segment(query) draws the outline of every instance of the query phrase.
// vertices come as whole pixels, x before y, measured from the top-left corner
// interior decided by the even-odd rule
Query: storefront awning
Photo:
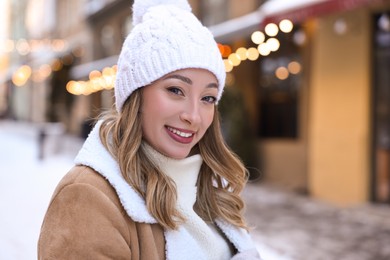
[[[294,22],[301,22],[307,19],[318,17],[340,11],[348,11],[360,7],[382,2],[386,0],[298,0],[294,1],[286,0],[269,0],[260,7],[259,11],[264,18],[262,24],[265,25],[270,22],[277,23],[284,19],[288,19]]]
[[[390,0],[293,0],[268,0],[255,11],[246,15],[209,27],[217,42],[223,42],[221,43],[232,41],[249,36],[255,31],[260,29],[270,22],[277,23],[284,19],[288,19],[295,23],[303,22],[305,20],[341,11],[348,11],[360,7],[382,3]]]
[[[258,29],[263,17],[257,10],[253,12],[238,18],[232,19],[222,23],[209,27],[209,29],[212,33],[217,42],[221,42],[222,43],[234,40],[241,38],[246,37]]]

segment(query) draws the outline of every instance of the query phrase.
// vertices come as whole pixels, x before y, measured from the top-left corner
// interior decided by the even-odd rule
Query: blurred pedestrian
[[[43,160],[44,158],[44,153],[46,134],[45,128],[46,127],[42,126],[39,128],[38,135],[38,158],[39,160]]]
[[[62,180],[55,191],[46,214],[42,227],[38,247],[38,259],[260,259],[249,234],[242,213],[244,205],[240,195],[247,179],[246,171],[241,161],[226,146],[221,135],[217,106],[222,94],[226,76],[223,62],[216,43],[211,34],[194,16],[187,0],[135,0],[133,7],[133,29],[125,41],[119,59],[115,89],[116,109],[102,116],[91,132],[75,160],[76,165]]]

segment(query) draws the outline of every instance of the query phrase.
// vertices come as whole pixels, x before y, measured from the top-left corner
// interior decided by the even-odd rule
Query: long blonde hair
[[[100,129],[100,137],[104,145],[117,160],[123,176],[128,183],[145,199],[148,210],[163,227],[169,229],[176,229],[185,219],[176,209],[177,194],[175,186],[171,179],[160,171],[150,160],[141,146],[142,138],[141,117],[139,113],[142,103],[142,89],[135,90],[125,103],[120,114],[114,109],[109,113],[102,116],[103,122]],[[196,203],[193,209],[206,221],[212,221],[218,217],[238,227],[247,228],[243,215],[244,204],[239,195],[243,188],[247,179],[247,172],[241,160],[227,147],[221,133],[218,112],[216,108],[212,124],[198,143],[197,147],[204,161],[201,167],[197,184],[198,190]]]

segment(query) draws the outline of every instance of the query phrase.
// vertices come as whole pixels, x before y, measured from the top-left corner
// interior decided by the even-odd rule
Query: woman
[[[211,34],[193,15],[187,1],[149,1],[134,1],[133,10],[134,28],[125,41],[119,58],[117,78],[115,88],[116,110],[102,117],[93,129],[75,160],[76,165],[62,180],[54,193],[44,220],[38,246],[38,259],[235,259],[260,259],[248,233],[242,215],[243,203],[239,195],[246,181],[246,172],[241,162],[225,145],[220,131],[219,120],[216,104],[222,95],[225,78],[224,66],[217,46]]]

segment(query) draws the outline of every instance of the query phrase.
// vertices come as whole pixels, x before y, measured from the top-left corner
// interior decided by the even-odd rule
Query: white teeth
[[[170,127],[168,127],[168,130],[174,133],[175,134],[180,136],[183,137],[187,138],[192,136],[194,134],[189,133],[185,133],[180,131],[176,129],[174,129]]]

